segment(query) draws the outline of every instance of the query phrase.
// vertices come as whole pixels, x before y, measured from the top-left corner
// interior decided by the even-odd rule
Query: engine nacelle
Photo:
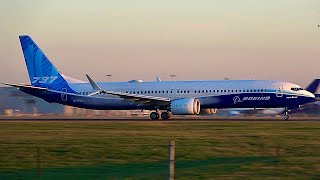
[[[217,109],[213,108],[208,108],[206,109],[201,109],[200,114],[216,114],[217,113]]]
[[[200,113],[200,101],[197,99],[183,98],[185,99],[180,99],[172,101],[170,107],[172,114],[177,115],[196,115]]]

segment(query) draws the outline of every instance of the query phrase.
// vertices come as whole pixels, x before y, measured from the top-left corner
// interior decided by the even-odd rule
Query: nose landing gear
[[[285,111],[283,117],[284,120],[288,120],[290,116],[289,115],[289,111],[287,107],[285,107]]]

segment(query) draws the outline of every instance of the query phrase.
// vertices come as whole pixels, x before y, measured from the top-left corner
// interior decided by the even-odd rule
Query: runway
[[[131,121],[129,122],[135,121],[139,122],[140,121],[148,122],[159,121],[167,122],[174,121],[183,121],[190,122],[194,121],[199,122],[199,121],[208,122],[232,121],[241,121],[248,122],[252,121],[259,122],[259,121],[264,122],[282,122],[284,121],[281,116],[277,117],[258,117],[254,116],[242,117],[236,117],[214,116],[175,116],[168,120],[161,120],[163,119],[155,120],[151,120],[147,117],[113,117],[91,116],[74,116],[70,117],[62,116],[0,116],[0,121]],[[320,117],[316,116],[317,117],[291,117],[287,122],[315,122],[320,121]]]

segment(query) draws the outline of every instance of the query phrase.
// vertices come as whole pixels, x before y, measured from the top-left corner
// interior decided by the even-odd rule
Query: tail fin
[[[75,93],[75,91],[70,88],[67,82],[54,65],[50,61],[43,52],[31,38],[31,37],[24,35],[20,36],[19,37],[24,56],[29,76],[32,86],[46,88],[53,90],[60,91]]]
[[[314,92],[315,94],[317,90],[320,82],[320,79],[314,79],[309,85],[306,89],[308,91],[314,94]]]

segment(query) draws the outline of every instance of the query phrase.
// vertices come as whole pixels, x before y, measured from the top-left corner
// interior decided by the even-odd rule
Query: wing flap
[[[102,92],[106,94],[118,96],[124,99],[125,100],[137,103],[144,104],[150,104],[163,105],[167,105],[170,103],[170,99],[166,98],[153,96],[149,96],[137,94],[132,94],[119,92],[111,91],[104,91]]]
[[[156,100],[170,102],[170,99],[162,97],[150,96],[143,95],[137,94],[132,94],[119,92],[111,91],[104,91],[104,93],[112,95],[114,95],[124,98],[132,98],[141,99]]]

